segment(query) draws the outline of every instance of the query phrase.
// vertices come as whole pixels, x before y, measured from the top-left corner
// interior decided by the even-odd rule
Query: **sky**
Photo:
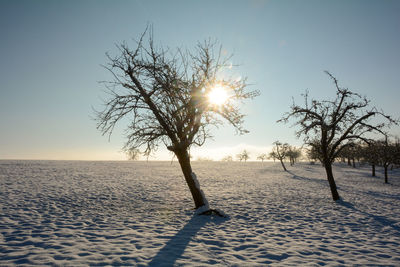
[[[245,135],[235,135],[234,129],[228,125],[213,130],[214,138],[201,147],[192,149],[193,158],[208,157],[216,160],[228,155],[234,155],[245,149],[249,150],[251,159],[255,160],[257,154],[269,152],[273,142],[277,140],[300,146],[303,140],[295,138],[295,129],[289,124],[275,123],[289,108],[293,100],[302,102],[301,94],[307,89],[317,99],[334,98],[335,90],[331,81],[323,71],[328,70],[338,79],[340,84],[371,99],[371,103],[394,117],[400,118],[399,100],[400,96],[400,1],[357,1],[353,0],[321,1],[149,1],[4,1],[0,2],[0,159],[98,160],[126,160],[122,150],[125,140],[123,123],[117,127],[110,139],[97,131],[93,110],[101,107],[105,87],[99,82],[113,79],[101,65],[107,63],[106,52],[116,55],[115,45],[125,41],[131,46],[149,24],[153,25],[155,42],[170,48],[181,47],[191,49],[200,41],[210,38],[217,39],[226,51],[233,54],[232,63],[240,65],[234,71],[242,77],[247,77],[251,90],[260,90],[260,96],[242,106],[242,111],[247,114],[244,127],[251,132]],[[161,147],[150,160],[170,160],[173,156]],[[399,127],[393,127],[390,133],[400,136]]]

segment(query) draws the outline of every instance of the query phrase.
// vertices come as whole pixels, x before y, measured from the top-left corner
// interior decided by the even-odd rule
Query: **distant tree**
[[[394,147],[394,166],[395,164],[398,168],[400,165],[400,139],[397,137],[395,137],[395,141],[393,145]]]
[[[214,160],[208,157],[197,157],[196,161],[205,162],[210,162]]]
[[[310,141],[311,144],[311,142],[315,143],[312,145],[308,145],[306,154],[310,162],[310,163],[314,164],[316,162],[314,161],[319,161],[323,164],[323,160],[321,155],[322,153],[319,144],[318,140],[313,140],[315,141]]]
[[[291,167],[292,166],[294,165],[296,161],[300,158],[301,154],[301,150],[297,148],[294,146],[289,146],[289,150],[287,152],[287,156],[289,159]]]
[[[375,142],[375,147],[378,157],[379,166],[380,164],[384,169],[384,178],[385,183],[388,183],[388,169],[390,165],[395,163],[396,161],[396,153],[397,155],[396,149],[396,145],[392,143],[389,141],[387,135],[384,140],[378,141]]]
[[[198,44],[193,51],[178,49],[174,51],[158,46],[154,43],[151,29],[145,31],[137,42],[135,48],[131,49],[124,43],[117,45],[120,54],[115,57],[107,55],[109,62],[105,67],[112,75],[115,80],[105,83],[109,92],[109,99],[104,102],[105,109],[97,113],[98,127],[102,133],[111,135],[116,124],[124,118],[131,120],[127,130],[127,140],[124,149],[139,149],[144,147],[144,153],[149,154],[163,144],[177,157],[186,181],[192,195],[196,209],[208,209],[208,203],[200,187],[196,176],[192,170],[189,154],[189,149],[193,146],[202,146],[210,136],[210,127],[220,125],[224,120],[231,124],[240,135],[249,132],[243,128],[244,115],[240,112],[239,105],[244,99],[252,98],[257,95],[258,91],[247,91],[246,79],[222,78],[219,74],[221,69],[230,66],[230,57],[223,56],[221,48],[216,47],[216,42],[207,41]],[[148,35],[148,42],[143,41]],[[227,92],[221,96],[221,91]]]
[[[138,160],[140,156],[140,151],[138,149],[132,148],[131,149],[127,149],[126,152],[127,155],[129,160]]]
[[[261,154],[257,157],[257,160],[261,160],[262,162],[267,159],[267,154],[263,153]]]
[[[276,161],[277,157],[276,152],[275,151],[271,151],[268,155],[268,159],[273,159],[274,163]]]
[[[236,155],[237,159],[240,161],[244,161],[246,162],[250,157],[250,155],[248,151],[244,150],[242,152]]]
[[[350,144],[350,143],[339,152],[341,153],[338,153],[337,158],[341,158],[343,162],[347,162],[347,165],[352,166],[351,159],[352,161],[353,155],[352,148],[353,144]]]
[[[222,161],[229,162],[233,161],[233,160],[232,156],[228,155],[229,156],[225,156],[225,157],[220,160]]]
[[[371,174],[374,178],[376,175],[376,166],[379,165],[379,152],[378,145],[377,141],[373,140],[370,140],[367,144],[361,147],[361,153],[363,160],[371,165]]]
[[[282,142],[276,141],[273,143],[275,146],[270,154],[273,153],[274,157],[279,160],[285,172],[286,171],[287,171],[283,161],[287,158],[290,148],[289,144],[285,143],[284,144],[280,143]]]
[[[354,169],[356,166],[355,162],[357,158],[357,160],[360,161],[361,144],[359,144],[355,142],[348,142],[348,145],[340,151],[337,156],[338,158],[342,158],[345,162],[346,159],[347,161],[348,166],[352,166]],[[371,140],[365,140],[365,142],[369,142]]]
[[[305,102],[303,107],[293,103],[289,112],[284,115],[278,122],[287,122],[292,118],[296,118],[296,124],[300,128],[297,132],[297,137],[304,136],[304,141],[307,145],[314,146],[320,154],[322,162],[325,168],[331,191],[333,200],[340,200],[332,170],[332,164],[342,150],[350,145],[356,140],[363,140],[367,139],[366,134],[373,132],[382,133],[385,126],[392,123],[397,123],[391,117],[378,110],[374,107],[369,107],[370,101],[366,98],[345,88],[339,87],[337,79],[327,71],[326,73],[332,80],[336,88],[336,98],[333,100],[327,100],[319,101],[313,99],[309,100],[307,91],[304,97]],[[372,117],[381,116],[385,121],[376,124],[371,121]]]

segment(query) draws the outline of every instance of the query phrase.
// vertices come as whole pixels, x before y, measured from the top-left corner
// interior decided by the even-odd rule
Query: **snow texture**
[[[193,202],[178,164],[162,162],[98,162],[60,161],[0,161],[0,266],[47,265],[65,266],[110,265],[147,266],[204,266],[214,264],[221,266],[309,266],[330,265],[336,266],[367,265],[400,266],[400,172],[396,170],[390,172],[389,184],[384,184],[382,170],[378,169],[377,177],[371,177],[369,168],[353,168],[342,165],[335,165],[334,170],[339,192],[344,200],[337,202],[332,201],[324,170],[320,165],[298,164],[284,172],[279,163],[196,162],[192,164],[209,199],[211,206],[220,208],[229,214],[229,219],[212,216],[194,216]]]

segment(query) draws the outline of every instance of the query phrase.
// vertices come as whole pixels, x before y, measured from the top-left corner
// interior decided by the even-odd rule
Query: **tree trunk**
[[[352,162],[352,167],[355,168],[356,167],[355,163],[355,159],[353,157]]]
[[[375,164],[372,164],[372,176],[375,177],[376,176],[375,169]]]
[[[348,166],[351,166],[351,159],[349,157],[347,160]]]
[[[283,160],[280,160],[282,166],[285,172],[286,170],[287,172],[287,170],[283,162]]]
[[[194,179],[193,174],[190,162],[190,158],[188,153],[186,149],[182,151],[175,151],[175,155],[177,156],[179,162],[186,181],[192,195],[195,205],[196,209],[201,207],[207,204],[207,201],[203,193],[200,189],[200,186],[197,182],[197,186],[196,184],[195,177]]]
[[[386,163],[384,166],[384,173],[385,179],[385,183],[388,183],[388,166]]]
[[[336,184],[333,176],[332,167],[331,163],[324,163],[328,181],[330,186],[331,191],[333,200],[335,201],[340,199],[339,194],[338,195]]]

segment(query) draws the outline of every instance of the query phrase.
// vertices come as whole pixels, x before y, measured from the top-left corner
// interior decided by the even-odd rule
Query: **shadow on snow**
[[[371,218],[378,225],[376,226],[385,227],[387,226],[390,227],[396,231],[400,232],[400,227],[396,224],[397,222],[393,220],[387,218],[383,216],[376,215],[357,209],[352,203],[341,200],[336,202],[338,204],[353,211],[361,214],[368,218]]]
[[[337,201],[338,204],[355,212],[359,213],[363,215],[367,218],[371,218],[378,225],[376,226],[384,227],[388,226],[397,231],[400,232],[400,228],[397,224],[396,226],[396,221],[387,218],[382,216],[376,215],[357,209],[352,203],[341,200]],[[328,182],[324,180],[315,179],[299,176],[288,170],[287,173],[288,173],[293,176],[292,178],[306,181],[310,181],[322,184],[326,184]],[[367,195],[368,194],[375,197],[385,197],[390,198],[394,200],[399,200],[399,197],[397,196],[386,194],[369,191],[368,191]],[[343,187],[340,187],[341,190],[346,191],[341,188]]]
[[[300,176],[297,175],[289,170],[285,171],[293,177],[291,178],[295,179],[307,181],[310,181],[315,182],[321,184],[327,184],[327,183],[326,179],[321,179],[311,178]]]
[[[218,217],[203,215],[193,215],[191,219],[187,222],[185,226],[174,235],[156,255],[150,262],[148,266],[172,266],[183,254],[190,241],[196,236],[200,229],[204,227],[208,223],[212,222],[215,223],[219,223],[227,220],[226,218],[222,218]]]

